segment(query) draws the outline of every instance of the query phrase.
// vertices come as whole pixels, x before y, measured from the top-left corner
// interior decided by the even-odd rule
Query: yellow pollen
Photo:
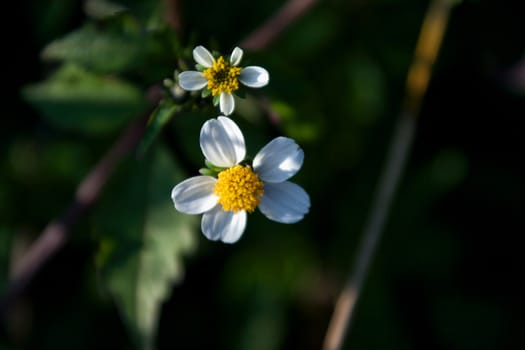
[[[237,212],[241,210],[245,210],[249,212],[253,212],[259,203],[264,191],[263,189],[264,185],[255,172],[248,166],[238,165],[223,171],[218,174],[218,179],[213,192],[219,197],[218,201],[222,206],[225,211],[230,211]]]
[[[203,75],[208,81],[207,87],[211,92],[213,96],[219,95],[222,92],[226,92],[230,93],[237,90],[239,86],[238,78],[241,72],[241,68],[233,66],[221,56],[213,63],[212,67],[203,71]]]

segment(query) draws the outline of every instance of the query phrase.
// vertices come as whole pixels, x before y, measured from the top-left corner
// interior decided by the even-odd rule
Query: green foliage
[[[27,86],[22,91],[24,98],[42,113],[46,120],[59,128],[95,133],[107,132],[123,126],[126,122],[140,114],[146,107],[145,97],[139,88],[130,83],[118,78],[110,76],[103,76],[91,73],[75,65],[64,65],[45,81]]]
[[[148,122],[146,130],[138,149],[139,156],[143,156],[153,142],[165,126],[171,119],[181,108],[180,106],[174,104],[171,99],[163,99],[157,108],[152,113]]]
[[[120,4],[105,0],[86,0],[85,2],[84,9],[87,15],[95,19],[104,19],[109,18],[115,15],[127,11],[126,7]]]
[[[169,196],[170,190],[176,182],[182,180],[182,175],[164,150],[158,148],[147,162],[131,162],[119,182],[115,184],[110,194],[106,197],[95,218],[96,231],[101,241],[97,264],[100,269],[103,282],[115,300],[123,320],[140,350],[153,349],[162,303],[169,297],[173,284],[181,279],[183,271],[182,256],[194,248],[195,242],[194,218],[179,213],[174,209]]]
[[[0,349],[129,349],[131,338],[139,349],[229,349],[320,349],[333,301],[349,270],[402,103],[407,70],[428,3],[413,0],[321,1],[290,25],[263,51],[246,50],[243,65],[259,64],[270,71],[270,84],[237,100],[233,118],[243,130],[250,157],[277,134],[294,138],[305,151],[304,166],[293,179],[311,195],[312,209],[300,224],[284,225],[269,221],[257,211],[249,216],[247,229],[240,242],[230,246],[205,240],[197,228],[198,216],[185,216],[174,210],[169,191],[184,178],[181,163],[196,174],[204,159],[198,143],[201,125],[220,114],[209,91],[178,94],[150,107],[146,97],[155,98],[161,81],[194,66],[191,51],[197,44],[227,53],[282,6],[283,0],[214,2],[142,0],[43,0],[4,12],[16,19],[17,46],[7,53],[14,63],[7,79],[8,92],[0,132],[0,292],[8,284],[8,269],[20,236],[33,241],[44,226],[69,206],[77,185],[114,141],[113,134],[150,108],[155,107],[133,160],[126,160],[105,188],[90,217],[83,217],[73,226],[68,244],[43,268],[29,286],[19,309],[4,320]],[[486,0],[452,1],[457,4],[421,110],[412,151],[355,314],[347,348],[385,349],[456,348],[525,348],[521,330],[520,237],[524,205],[522,161],[523,93],[508,90],[519,83],[523,44],[522,19],[512,1],[498,7]],[[168,5],[179,4],[180,32],[167,25]],[[206,174],[215,175],[219,170],[207,164]],[[101,288],[111,297],[101,301]],[[203,245],[194,250],[197,238]]]
[[[42,53],[42,59],[49,61],[65,61],[79,65],[95,72],[104,73],[116,73],[130,70],[144,64],[146,57],[146,48],[147,42],[144,37],[137,28],[121,28],[110,30],[103,30],[99,29],[93,25],[87,25],[66,35],[65,37],[55,40],[45,47]],[[128,27],[136,26],[132,22]]]

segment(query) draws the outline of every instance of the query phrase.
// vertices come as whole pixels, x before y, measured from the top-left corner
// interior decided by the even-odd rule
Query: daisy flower
[[[246,152],[244,137],[238,126],[229,118],[220,116],[216,119],[210,119],[202,126],[200,134],[200,146],[210,169],[202,169],[201,174],[212,173],[217,176],[202,175],[189,178],[178,184],[173,189],[171,195],[175,208],[181,212],[188,214],[202,214],[201,227],[203,233],[209,240],[220,240],[226,243],[234,243],[240,238],[246,228],[247,214],[258,208],[268,219],[282,223],[294,223],[300,221],[309,210],[310,202],[308,194],[298,185],[288,181],[302,166],[304,154],[301,148],[291,138],[279,137],[272,140],[257,153],[251,164],[245,160]]]
[[[214,106],[219,102],[220,110],[224,115],[229,115],[234,111],[235,103],[233,92],[239,89],[239,82],[249,87],[256,88],[262,87],[268,84],[269,80],[269,74],[266,69],[256,66],[238,67],[243,55],[243,50],[237,47],[235,47],[227,61],[222,55],[216,60],[204,46],[197,46],[193,51],[193,57],[197,63],[197,71],[186,71],[179,74],[178,79],[179,84],[184,90],[193,91],[204,89],[204,96],[211,94],[214,99]]]

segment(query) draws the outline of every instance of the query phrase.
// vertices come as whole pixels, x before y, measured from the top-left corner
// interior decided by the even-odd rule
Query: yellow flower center
[[[221,56],[213,63],[212,67],[203,71],[203,75],[208,81],[207,87],[211,92],[213,96],[219,95],[222,92],[226,92],[230,93],[237,90],[239,86],[238,78],[241,72],[241,68],[233,66]]]
[[[219,173],[217,182],[214,189],[214,193],[219,197],[218,201],[222,206],[225,211],[230,211],[237,212],[241,210],[245,210],[249,212],[253,212],[259,203],[264,191],[263,189],[264,185],[255,172],[248,166],[237,165]]]

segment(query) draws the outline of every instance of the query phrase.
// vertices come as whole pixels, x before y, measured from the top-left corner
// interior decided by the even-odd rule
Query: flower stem
[[[239,46],[248,50],[260,50],[267,47],[277,38],[278,38],[285,29],[299,18],[315,4],[317,3],[317,0],[289,0],[271,17],[246,38],[240,42]]]
[[[117,166],[138,144],[145,128],[149,113],[145,117],[137,119],[128,126],[104,156],[79,184],[73,201],[62,216],[50,222],[35,241],[21,258],[19,263],[14,267],[8,288],[0,300],[0,317],[5,316],[9,309],[33,278],[43,266],[65,243],[73,226],[78,222],[95,203]]]
[[[355,306],[361,293],[363,285],[382,233],[395,193],[400,181],[406,161],[410,152],[415,131],[416,120],[432,73],[432,67],[436,59],[448,21],[449,14],[454,1],[450,0],[433,0],[430,5],[424,18],[414,56],[407,78],[404,105],[395,129],[382,174],[378,182],[370,213],[363,230],[361,242],[354,262],[353,269],[349,275],[347,281],[336,302],[324,341],[324,350],[339,350],[342,346],[354,313]]]

